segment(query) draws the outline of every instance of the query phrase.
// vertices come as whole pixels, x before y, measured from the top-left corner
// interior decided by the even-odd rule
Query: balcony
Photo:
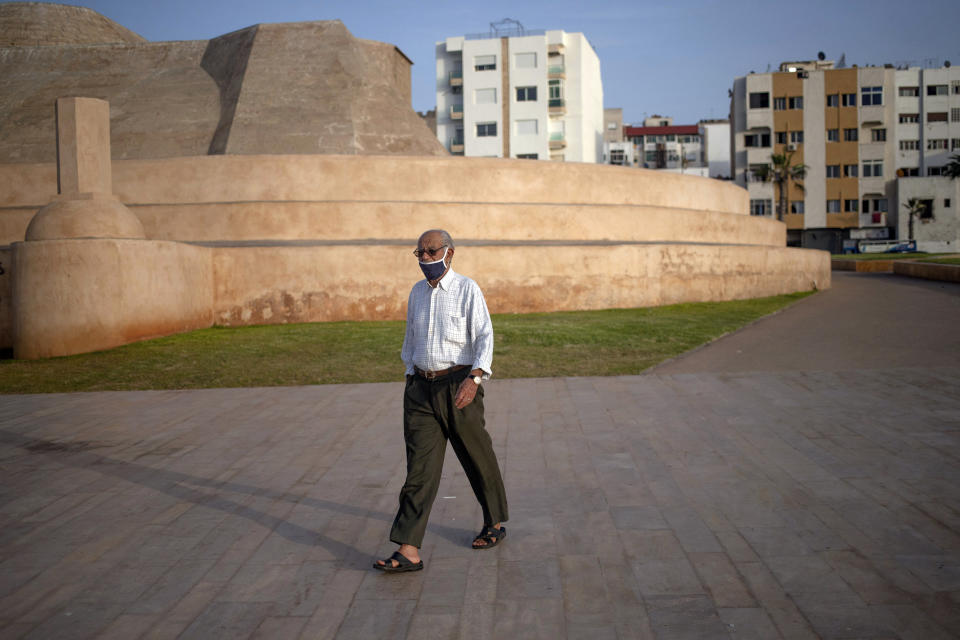
[[[549,145],[550,149],[553,150],[562,149],[566,147],[565,136],[564,132],[555,132],[550,134]]]
[[[463,77],[462,70],[458,70],[449,72],[448,77],[450,87],[462,86],[463,82]]]
[[[455,137],[450,139],[449,144],[449,151],[454,154],[464,154],[464,139],[461,137]]]
[[[450,119],[455,120],[463,120],[463,104],[457,105],[451,105],[449,109]]]
[[[859,226],[862,228],[877,227],[887,227],[886,212],[874,212],[872,213],[860,214]]]
[[[885,122],[884,106],[862,106],[860,110],[860,116],[861,124],[867,124],[871,125],[882,124]]]
[[[561,98],[551,98],[548,102],[548,111],[551,116],[557,115],[561,115],[565,114],[566,110],[565,105],[565,99]]]
[[[565,64],[559,63],[561,64],[550,64],[548,67],[548,79],[565,79]]]
[[[547,49],[548,55],[562,55],[565,50],[564,44],[560,43],[553,44],[548,44]]]

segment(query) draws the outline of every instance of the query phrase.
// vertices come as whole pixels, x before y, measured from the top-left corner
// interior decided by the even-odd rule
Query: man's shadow
[[[178,499],[247,519],[297,544],[322,547],[349,566],[366,566],[370,558],[370,553],[283,519],[244,505],[222,495],[227,492],[267,497],[276,500],[283,500],[320,509],[363,518],[372,518],[390,524],[394,517],[390,514],[316,498],[294,495],[236,482],[221,482],[176,471],[160,469],[137,463],[104,456],[93,451],[99,445],[88,442],[62,442],[33,438],[0,428],[0,443],[47,457],[61,465],[85,469],[150,488]],[[430,523],[428,530],[454,543],[467,545],[473,534],[468,530]],[[214,494],[204,493],[192,487],[203,487],[215,490]]]

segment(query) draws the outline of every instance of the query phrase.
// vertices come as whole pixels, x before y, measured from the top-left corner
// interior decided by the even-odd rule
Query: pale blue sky
[[[960,0],[807,0],[795,4],[773,0],[663,0],[659,2],[612,0],[549,0],[457,2],[438,0],[395,2],[384,0],[67,0],[60,3],[88,6],[152,41],[207,39],[258,23],[340,19],[355,36],[396,44],[413,62],[413,107],[421,112],[434,107],[434,43],[449,36],[489,31],[489,23],[512,17],[529,29],[562,29],[585,34],[597,51],[602,66],[605,107],[623,107],[625,123],[638,123],[648,114],[673,115],[677,124],[692,124],[703,118],[725,118],[729,107],[727,92],[736,76],[773,69],[783,60],[814,59],[819,50],[835,61],[845,52],[847,64],[911,63],[922,67],[929,58],[939,65],[946,59],[960,65]],[[803,7],[803,13],[792,13],[790,5]]]

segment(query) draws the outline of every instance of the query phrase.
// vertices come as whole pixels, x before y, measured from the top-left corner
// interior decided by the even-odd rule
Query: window
[[[884,128],[871,129],[871,140],[874,142],[885,142],[887,138],[886,137],[886,129]]]
[[[926,95],[930,96],[943,95],[948,95],[948,85],[928,85],[927,88]]]
[[[786,97],[775,97],[773,100],[773,106],[774,110],[786,110]]]
[[[477,137],[495,137],[497,134],[497,122],[491,122],[489,123],[477,123],[476,127],[477,133],[476,132]]]
[[[475,71],[496,70],[496,55],[481,55],[479,56],[475,56],[474,61],[474,65]]]
[[[847,164],[843,166],[844,177],[858,177],[858,165],[854,164]]]
[[[900,140],[899,147],[901,151],[915,150],[919,149],[919,140]]]
[[[519,159],[534,159],[534,160],[538,159],[538,154],[536,153],[530,153],[528,154],[517,154],[516,158]]]
[[[607,123],[607,129],[611,131],[615,131],[617,128],[617,123],[615,122],[611,122]]]
[[[828,200],[827,199],[826,206],[827,213],[840,213],[840,200],[836,199]]]
[[[496,104],[496,88],[486,88],[484,89],[479,89],[475,90],[475,104]]]
[[[960,94],[960,80],[953,80],[952,82],[951,80],[952,93],[955,95]]]
[[[840,165],[826,165],[826,178],[840,178]]]
[[[928,167],[927,172],[927,176],[938,176],[942,175],[942,167]]]
[[[748,134],[744,136],[744,147],[771,147],[770,142],[771,138],[769,133],[764,133],[762,134]]]
[[[750,199],[750,215],[755,216],[764,216],[771,215],[772,211],[771,203],[772,203],[770,199]]]
[[[950,113],[950,122],[960,122],[960,108],[951,108]]]
[[[839,94],[832,94],[826,96],[826,107],[839,107]]]
[[[783,131],[775,132],[775,144],[786,144],[787,136],[787,132]]]
[[[538,133],[538,121],[535,119],[516,120],[516,131],[517,135],[534,135]]]
[[[919,87],[915,86],[911,86],[909,87],[900,87],[898,91],[898,95],[902,97],[919,97]]]
[[[748,182],[764,182],[763,177],[769,174],[769,165],[765,164],[755,164],[749,166],[749,170],[745,174],[746,178]]]
[[[947,112],[928,112],[926,115],[926,119],[928,123],[933,122],[947,122]]]
[[[805,213],[804,208],[804,201],[790,201],[790,213],[795,214],[801,214]]]
[[[620,149],[611,149],[610,154],[610,160],[611,164],[618,165],[623,165],[625,161],[625,154],[624,150]]]
[[[517,53],[515,56],[515,68],[536,68],[537,64],[536,52],[529,52],[527,53]]]
[[[749,94],[749,108],[753,109],[760,108],[769,108],[769,92],[756,92]]]
[[[919,169],[915,167],[904,167],[898,170],[898,174],[902,173],[902,176],[907,177],[919,177]]]
[[[462,95],[462,85],[451,86],[450,88],[453,95]]]
[[[549,105],[551,107],[558,107],[563,106],[563,100],[564,94],[562,81],[559,79],[552,79],[548,81]]]
[[[919,122],[919,114],[899,114],[899,123],[915,123]]]
[[[803,100],[802,96],[797,96],[788,98],[788,105],[789,109],[803,109]]]
[[[537,101],[537,86],[528,86],[526,87],[516,87],[516,99],[518,102],[527,101]],[[609,123],[611,125],[607,128],[616,129],[616,123]]]
[[[951,200],[949,198],[945,198],[947,199],[944,199],[944,208],[950,208],[951,204]]]
[[[883,164],[882,160],[863,160],[863,177],[883,177]]]
[[[845,128],[844,131],[844,141],[858,141],[858,129],[854,128]]]
[[[798,144],[802,144],[804,140],[804,135],[803,137],[804,132],[802,131],[790,131],[790,139],[791,143]]]
[[[829,129],[825,132],[827,133],[827,142],[839,142],[839,129]]]
[[[858,208],[859,202],[857,199],[844,199],[844,212],[858,212]]]
[[[857,105],[856,98],[856,93],[850,93],[848,94],[842,94],[841,98],[842,106],[847,107],[853,107]]]
[[[947,150],[947,139],[927,139],[927,150]]]
[[[645,151],[645,162],[656,162],[657,158],[657,151],[653,150],[654,151]]]
[[[862,213],[867,214],[872,213],[887,212],[887,199],[883,198],[864,198],[862,201]]]
[[[863,106],[882,105],[882,86],[875,86],[871,87],[861,87],[861,103]]]
[[[955,138],[951,139],[951,151],[955,150],[960,149],[960,138]]]
[[[667,134],[666,137],[666,141],[669,142],[675,142],[675,134]]]

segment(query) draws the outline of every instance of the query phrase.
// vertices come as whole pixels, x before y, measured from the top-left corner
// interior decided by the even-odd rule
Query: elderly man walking
[[[482,382],[490,377],[493,348],[492,324],[482,292],[474,281],[453,271],[451,265],[455,250],[453,240],[445,230],[428,230],[420,236],[415,254],[425,278],[414,285],[408,300],[406,333],[401,354],[406,370],[404,398],[404,432],[407,460],[407,475],[399,497],[399,508],[390,533],[390,540],[401,546],[390,558],[375,561],[373,567],[386,572],[416,571],[424,568],[419,553],[430,513],[438,488],[448,439],[466,474],[483,513],[483,528],[473,541],[473,549],[491,549],[506,537],[506,528],[501,524],[508,519],[506,495],[491,439],[485,428]]]

